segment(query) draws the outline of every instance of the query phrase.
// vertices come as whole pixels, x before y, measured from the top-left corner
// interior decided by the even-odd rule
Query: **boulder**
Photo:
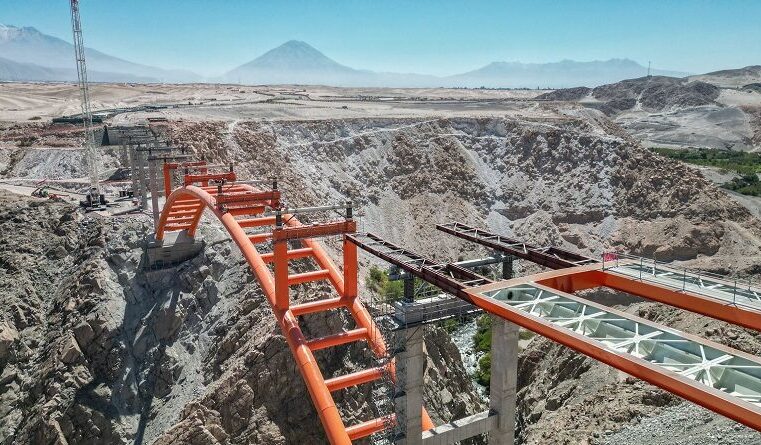
[[[73,335],[69,335],[69,336],[63,343],[60,350],[60,358],[63,363],[68,364],[72,364],[80,360],[83,356],[82,352],[76,340]]]
[[[13,344],[19,339],[19,335],[15,328],[6,323],[0,323],[0,361],[4,361],[8,358]]]

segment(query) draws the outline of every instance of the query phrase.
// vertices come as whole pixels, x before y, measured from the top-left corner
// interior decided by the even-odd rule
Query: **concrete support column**
[[[126,144],[122,143],[120,145],[120,162],[122,167],[124,167],[129,164],[128,163],[128,155],[129,155],[128,151],[128,147]]]
[[[140,150],[136,150],[137,164],[138,181],[140,194],[140,209],[147,209],[147,190],[145,165],[147,152]]]
[[[423,330],[422,326],[400,330],[400,345],[403,349],[395,355],[396,365],[396,383],[394,399],[398,433],[394,444],[413,445],[422,445],[422,416],[424,377],[424,373],[426,365],[426,356],[424,351]]]
[[[514,257],[511,255],[504,257],[502,264],[502,279],[512,279],[514,276],[513,263]]]
[[[156,166],[156,160],[148,160],[149,183],[151,196],[151,200],[154,223],[154,231],[158,228],[160,213],[158,199],[160,186]]]
[[[408,302],[414,302],[414,276],[405,271],[403,280],[404,286],[404,300]]]
[[[132,186],[132,191],[133,199],[137,199],[139,193],[138,188],[138,179],[136,154],[134,146],[128,144],[129,167],[130,171],[130,175]]]
[[[489,432],[489,445],[513,445],[515,432],[517,374],[519,326],[496,316],[492,316],[491,376],[490,385],[490,410],[498,414],[498,427]]]

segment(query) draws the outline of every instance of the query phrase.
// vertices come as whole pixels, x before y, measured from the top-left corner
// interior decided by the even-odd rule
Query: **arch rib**
[[[275,278],[268,265],[236,218],[241,212],[225,211],[218,206],[214,191],[207,187],[189,185],[177,189],[168,197],[160,218],[156,234],[156,240],[162,240],[167,230],[172,228],[173,215],[183,214],[187,222],[188,211],[192,217],[186,229],[189,236],[194,237],[203,212],[207,209],[220,221],[238,247],[257,278],[291,350],[328,438],[331,444],[350,444],[352,439],[362,437],[354,430],[345,426],[328,387],[306,339],[299,326],[297,317],[289,308],[281,309],[276,303],[276,291]],[[378,357],[387,356],[387,348],[384,340],[366,308],[356,299],[356,252],[354,245],[345,240],[345,261],[354,264],[344,264],[344,273],[355,275],[348,284],[333,261],[315,239],[302,239],[302,244],[319,267],[328,271],[327,277],[339,295],[340,307],[347,307],[359,327],[366,328],[368,345]],[[434,427],[429,415],[423,410],[423,428],[427,430]],[[290,227],[303,225],[291,215],[284,215],[284,219]],[[239,184],[237,190],[253,192],[259,191],[248,184]],[[389,367],[393,379],[395,366],[392,361]],[[261,208],[254,213],[260,213],[265,208],[259,204]]]
[[[296,361],[329,440],[333,444],[350,444],[351,442],[339,413],[313,355],[307,346],[307,342],[298,325],[297,319],[288,311],[283,312],[276,308],[274,302],[275,291],[274,278],[259,254],[248,238],[245,232],[230,213],[223,213],[217,208],[215,197],[199,187],[192,185],[175,190],[168,198],[160,219],[156,235],[156,239],[163,239],[166,226],[174,204],[180,198],[196,198],[203,204],[195,215],[195,224],[192,228],[194,232],[204,208],[208,208],[221,222],[241,252],[258,279],[261,287],[271,306],[283,334]]]

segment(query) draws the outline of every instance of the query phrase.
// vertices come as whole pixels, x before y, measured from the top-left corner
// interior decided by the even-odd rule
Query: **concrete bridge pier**
[[[517,366],[519,347],[518,343],[519,337],[519,326],[498,317],[492,315],[491,375],[490,386],[490,412],[497,414],[497,426],[489,432],[489,445],[513,445],[514,441],[515,429],[517,383]]]
[[[422,445],[422,417],[424,374],[427,360],[424,350],[423,325],[398,331],[397,335],[404,336],[399,343],[403,349],[396,353],[396,373],[397,377],[394,394],[394,402],[397,415],[397,433],[395,439],[395,444],[402,445]]]

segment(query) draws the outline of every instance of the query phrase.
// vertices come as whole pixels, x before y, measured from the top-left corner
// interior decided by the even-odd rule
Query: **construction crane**
[[[85,200],[82,203],[84,207],[92,209],[105,204],[105,200],[100,192],[99,177],[100,153],[96,144],[90,102],[85,55],[79,9],[79,0],[70,0],[71,16],[76,63],[81,100],[81,108],[85,134],[85,155],[90,183],[90,187]]]

